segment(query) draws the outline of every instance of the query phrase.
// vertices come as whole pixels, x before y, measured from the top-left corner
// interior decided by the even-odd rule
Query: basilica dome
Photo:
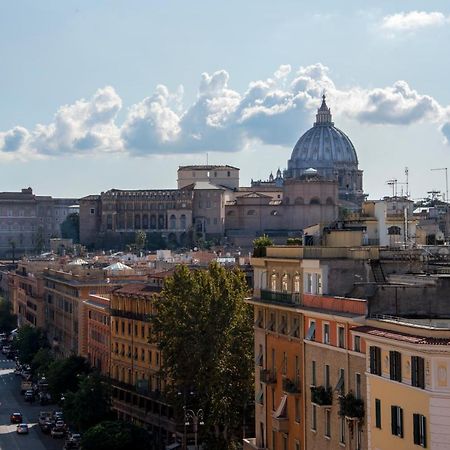
[[[320,177],[327,180],[337,180],[339,187],[339,198],[360,202],[362,191],[362,172],[358,168],[358,159],[355,148],[348,136],[334,125],[330,109],[326,103],[325,95],[323,95],[321,105],[316,115],[316,121],[312,127],[302,135],[294,147],[285,172],[285,178],[298,179],[307,175],[309,169],[315,169]]]

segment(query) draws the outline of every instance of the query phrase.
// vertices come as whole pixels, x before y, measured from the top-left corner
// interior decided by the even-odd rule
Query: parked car
[[[20,412],[15,412],[11,414],[10,418],[10,422],[13,423],[18,423],[18,424],[22,423],[23,420],[22,415]]]
[[[25,423],[20,423],[22,424],[18,424],[16,430],[17,434],[28,434],[29,430],[28,425]]]
[[[25,400],[25,401],[32,402],[34,401],[34,391],[31,389],[30,389],[26,391],[24,396]]]
[[[51,436],[54,438],[63,438],[65,434],[65,427],[60,427],[54,426],[51,430]]]

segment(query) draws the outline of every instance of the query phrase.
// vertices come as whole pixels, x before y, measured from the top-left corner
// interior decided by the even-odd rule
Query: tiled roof
[[[358,332],[367,334],[371,336],[384,338],[413,344],[430,345],[450,345],[450,336],[441,338],[416,335],[408,334],[390,330],[383,329],[370,326],[360,326],[352,329],[353,332]]]

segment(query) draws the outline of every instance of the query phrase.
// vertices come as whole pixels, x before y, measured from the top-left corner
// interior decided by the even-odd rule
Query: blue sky
[[[321,93],[325,88],[336,125],[349,135],[357,150],[366,192],[374,199],[392,192],[385,180],[404,177],[404,167],[409,166],[412,198],[420,198],[432,189],[445,190],[444,174],[429,169],[450,166],[450,92],[448,88],[450,28],[450,6],[447,1],[412,2],[300,1],[130,1],[21,1],[0,3],[0,191],[32,186],[36,193],[77,197],[114,188],[168,188],[176,186],[176,169],[180,165],[206,162],[235,165],[241,168],[241,184],[248,184],[250,179],[266,178],[270,172],[285,168],[295,141],[311,126]]]

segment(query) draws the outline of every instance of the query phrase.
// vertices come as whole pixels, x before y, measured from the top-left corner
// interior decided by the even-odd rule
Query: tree
[[[57,360],[50,364],[47,374],[47,378],[49,385],[49,390],[52,396],[55,400],[60,398],[62,394],[72,391],[75,391],[78,387],[80,376],[89,372],[89,365],[86,359],[80,356],[70,356],[68,358]]]
[[[0,297],[0,333],[9,333],[16,328],[17,324],[17,316],[11,313],[11,306],[10,302]]]
[[[256,257],[264,257],[266,254],[266,247],[271,246],[273,245],[273,241],[266,235],[265,234],[253,240],[253,247],[254,245],[253,256]]]
[[[146,246],[147,236],[145,232],[141,230],[140,231],[136,231],[135,236],[135,247],[137,252],[141,252],[145,247]]]
[[[36,253],[41,254],[45,247],[45,238],[44,231],[42,226],[39,226],[36,233],[34,237],[35,249]]]
[[[17,335],[14,341],[14,347],[18,352],[18,356],[21,363],[30,365],[34,357],[40,348],[48,347],[48,343],[44,331],[39,328],[32,327],[29,325],[25,325],[19,328]]]
[[[115,421],[104,421],[91,428],[83,435],[81,445],[84,450],[121,450],[125,449],[142,450],[147,450],[149,446],[150,437],[147,431],[140,427],[129,422]]]
[[[49,367],[54,362],[54,358],[49,348],[40,348],[34,356],[31,362],[31,368],[32,372],[36,374],[47,375]]]
[[[166,279],[163,293],[154,301],[158,314],[152,318],[154,335],[158,337],[158,344],[163,356],[162,376],[174,381],[169,386],[167,394],[182,418],[181,408],[183,400],[176,392],[195,391],[194,404],[188,406],[204,409],[205,426],[200,429],[203,441],[208,448],[223,449],[230,449],[241,439],[240,432],[242,428],[244,406],[251,403],[253,398],[253,326],[252,309],[243,301],[248,294],[248,289],[243,272],[237,269],[227,270],[216,263],[212,263],[207,270],[190,270],[184,266],[179,266],[172,277]]]
[[[79,243],[79,213],[70,213],[66,218],[61,224],[60,227],[61,233],[61,237],[67,239],[72,239],[74,243]]]
[[[79,385],[76,391],[65,394],[64,407],[64,414],[68,421],[76,427],[79,431],[84,431],[104,420],[111,414],[110,405],[110,393],[108,387],[98,374],[94,373],[80,377]]]

